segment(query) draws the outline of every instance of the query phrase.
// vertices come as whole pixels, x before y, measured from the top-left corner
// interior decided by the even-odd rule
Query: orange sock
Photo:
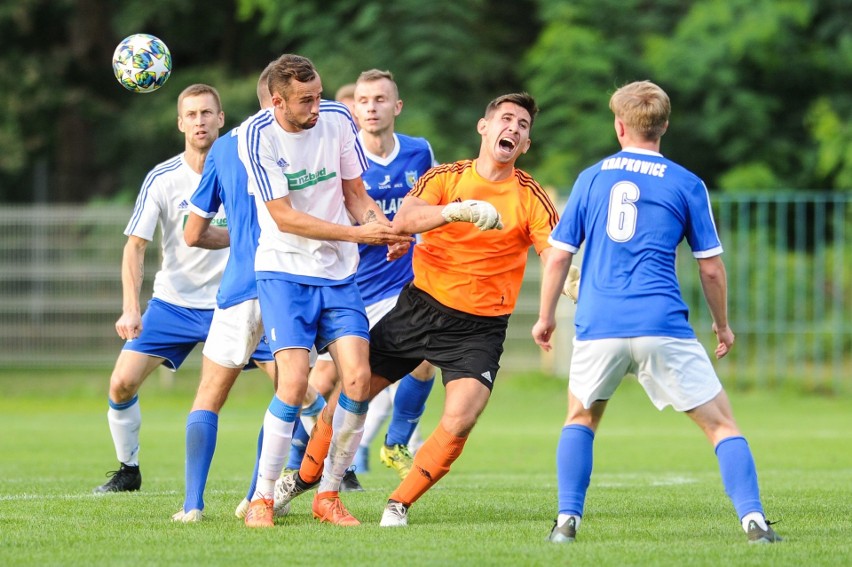
[[[462,452],[467,437],[457,437],[449,433],[440,424],[430,436],[416,453],[411,471],[389,498],[409,506],[412,504],[439,480],[448,473],[452,464]]]
[[[322,415],[320,415],[311,433],[305,452],[299,471],[300,478],[306,483],[311,484],[320,480],[324,466],[324,461],[328,453],[332,436],[332,426],[324,421]]]

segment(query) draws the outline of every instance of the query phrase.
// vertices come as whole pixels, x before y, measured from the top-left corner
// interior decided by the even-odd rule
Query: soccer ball
[[[172,65],[171,55],[166,45],[157,37],[147,34],[135,34],[129,36],[120,42],[113,55],[112,65],[115,76],[121,85],[132,92],[141,93],[148,93],[161,88],[170,76]]]

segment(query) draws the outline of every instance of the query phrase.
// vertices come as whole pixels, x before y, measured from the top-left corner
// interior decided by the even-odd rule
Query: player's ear
[[[224,127],[225,119],[225,115],[223,111],[220,111],[218,117],[218,128],[220,128]]]
[[[398,116],[400,114],[403,107],[403,101],[400,99],[398,99],[395,105],[394,116]]]
[[[477,127],[477,131],[480,135],[484,135],[487,130],[487,122],[485,118],[481,118],[478,120]]]
[[[529,149],[531,145],[531,140],[532,139],[528,138],[527,139],[522,150],[522,154],[526,154]]]

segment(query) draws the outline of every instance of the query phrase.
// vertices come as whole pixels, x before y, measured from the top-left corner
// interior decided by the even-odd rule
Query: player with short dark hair
[[[249,190],[255,195],[261,232],[255,262],[259,298],[265,330],[275,357],[278,381],[276,393],[265,414],[263,440],[255,493],[244,521],[248,527],[273,527],[273,485],[282,472],[308,383],[309,353],[314,345],[319,353],[329,351],[341,372],[342,393],[333,418],[334,431],[313,511],[318,520],[339,525],[358,525],[339,500],[339,485],[357,450],[368,405],[369,374],[369,334],[366,314],[355,280],[358,258],[358,244],[388,244],[387,259],[394,259],[407,252],[411,238],[396,233],[364,187],[361,175],[368,166],[349,112],[342,104],[322,99],[322,80],[311,60],[289,53],[276,59],[268,75],[273,108],[261,111],[240,125],[239,154],[249,176]]]
[[[529,174],[515,167],[516,160],[530,148],[530,131],[537,109],[534,99],[526,93],[512,93],[492,100],[476,126],[482,141],[477,159],[436,166],[423,175],[403,202],[393,222],[397,230],[421,235],[413,256],[414,281],[403,289],[394,308],[373,327],[370,334],[371,396],[404,377],[425,360],[441,369],[446,392],[445,405],[438,428],[430,435],[414,457],[412,470],[391,495],[380,522],[383,527],[407,526],[409,507],[449,471],[488,401],[498,372],[509,318],[519,295],[530,245],[546,263],[552,247],[546,240],[558,221],[558,214],[546,192]],[[296,472],[289,490],[280,494],[281,506],[307,489]]]
[[[361,73],[355,83],[354,96],[354,115],[361,127],[357,136],[371,165],[362,175],[367,192],[379,205],[388,219],[393,219],[404,198],[423,174],[437,164],[431,147],[426,139],[408,136],[395,132],[395,121],[404,106],[391,71],[371,69]],[[435,370],[428,362],[424,363],[398,382],[371,399],[364,431],[355,460],[356,472],[368,472],[368,446],[387,417],[393,415],[380,455],[381,461],[404,478],[410,470],[412,457],[408,447],[434,382]],[[386,261],[384,247],[362,245],[358,246],[360,259],[356,278],[367,312],[371,327],[394,306],[401,290],[413,277],[411,264],[413,249],[394,263]],[[321,391],[331,391],[330,387],[321,388],[320,384],[336,383],[336,369],[328,354],[319,356],[311,375],[311,382]],[[330,404],[323,413],[324,422],[319,424],[313,435],[331,437],[330,414],[334,409]],[[317,480],[323,469],[308,462],[301,470],[303,480],[311,484]],[[398,389],[402,392],[399,405],[394,404]]]
[[[753,456],[734,419],[730,403],[710,361],[688,321],[688,309],[681,296],[675,269],[676,250],[685,238],[698,262],[699,274],[717,338],[716,358],[726,356],[735,340],[728,321],[726,272],[721,256],[723,250],[714,224],[708,191],[699,177],[660,154],[660,140],[669,125],[670,101],[663,89],[647,80],[624,85],[610,97],[616,136],[622,149],[578,175],[560,222],[549,239],[555,251],[543,274],[540,315],[531,333],[543,350],[550,350],[557,302],[574,255],[586,244],[575,321],[576,333],[570,371],[567,418],[557,447],[558,517],[548,539],[556,543],[574,542],[583,515],[586,493],[591,477],[595,434],[607,404],[626,374],[633,373],[660,411],[669,405],[692,418],[715,448],[724,486],[751,544],[781,541],[764,517]]]

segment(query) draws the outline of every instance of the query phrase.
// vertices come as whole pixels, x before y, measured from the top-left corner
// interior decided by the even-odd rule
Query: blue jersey
[[[375,201],[389,220],[393,219],[400,206],[403,199],[414,186],[418,178],[436,163],[430,144],[424,139],[395,134],[396,143],[394,151],[384,159],[365,151],[370,163],[369,168],[361,176],[369,194]],[[386,298],[399,295],[404,285],[413,279],[412,263],[413,245],[406,256],[390,262],[386,260],[387,246],[376,246],[360,244],[359,249],[360,261],[356,275],[356,280],[365,305],[371,305]]]
[[[582,172],[575,183],[560,221],[549,239],[556,247],[576,253],[585,240],[579,300],[575,317],[576,337],[581,340],[646,336],[663,336],[677,338],[696,338],[688,321],[688,309],[681,295],[675,269],[676,249],[685,237],[695,258],[710,258],[723,252],[713,219],[708,192],[700,178],[656,152],[627,148]]]
[[[192,211],[206,218],[211,218],[222,204],[228,219],[227,225],[230,237],[230,253],[216,298],[218,306],[223,309],[258,297],[254,266],[255,254],[260,232],[254,200],[247,190],[247,174],[238,154],[237,137],[238,131],[236,127],[227,134],[218,138],[210,149],[205,162],[199,186],[191,198]]]

